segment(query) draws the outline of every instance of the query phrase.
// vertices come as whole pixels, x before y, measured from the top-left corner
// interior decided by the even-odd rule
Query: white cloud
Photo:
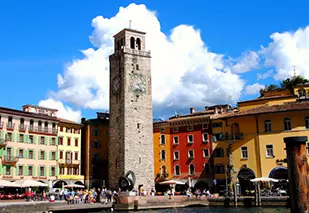
[[[244,93],[248,95],[255,95],[259,93],[260,89],[266,88],[264,87],[266,86],[258,83],[255,83],[251,85],[247,85],[245,88]]]
[[[206,105],[218,103],[226,103],[230,99],[235,103],[239,98],[244,86],[244,82],[235,72],[245,72],[257,66],[258,62],[258,58],[255,52],[251,51],[241,57],[240,63],[234,64],[223,55],[212,52],[210,52],[202,40],[199,31],[192,26],[184,25],[180,25],[171,30],[170,36],[162,33],[160,24],[155,12],[148,10],[145,5],[131,4],[125,8],[121,7],[116,15],[110,18],[106,18],[99,16],[92,20],[93,32],[89,38],[95,48],[90,48],[83,51],[84,57],[67,65],[63,74],[58,74],[58,86],[59,90],[49,95],[56,100],[60,100],[69,102],[79,107],[93,109],[108,109],[109,103],[109,56],[113,51],[113,36],[119,31],[128,26],[130,20],[132,20],[132,28],[146,32],[146,49],[151,50],[152,58],[152,73],[153,99],[154,109],[170,108],[177,109],[185,107],[200,107]]]
[[[66,119],[77,122],[79,123],[81,118],[81,111],[79,110],[76,111],[69,107],[64,105],[62,102],[54,100],[55,99],[50,98],[49,99],[43,100],[39,102],[39,106],[51,108],[56,109],[58,110],[57,114],[57,118],[58,117]]]
[[[257,76],[257,80],[263,80],[270,77],[274,74],[274,70],[272,69],[270,70],[266,71],[268,72],[262,73],[258,73]]]
[[[265,60],[265,66],[271,67],[275,67],[276,71],[274,78],[277,80],[282,80],[293,75],[294,73],[294,65],[295,67],[296,74],[309,78],[309,25],[303,29],[301,28],[294,32],[273,33],[270,37],[273,41],[265,48],[260,51],[260,54],[264,56]]]
[[[259,54],[253,51],[248,51],[250,52],[244,52],[237,60],[238,62],[234,65],[232,67],[232,71],[236,73],[242,73],[246,72],[251,71],[254,69],[260,68],[259,67]]]

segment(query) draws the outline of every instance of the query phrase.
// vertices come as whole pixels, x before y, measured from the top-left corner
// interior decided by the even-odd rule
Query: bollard
[[[289,189],[290,207],[291,213],[303,213],[308,212],[309,208],[309,167],[307,159],[307,154],[306,143],[308,140],[307,136],[302,136],[298,137],[288,137],[283,139],[286,145],[287,160],[288,166],[289,185]]]

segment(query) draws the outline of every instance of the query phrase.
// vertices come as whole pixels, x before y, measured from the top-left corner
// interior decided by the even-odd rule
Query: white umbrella
[[[85,186],[77,184],[72,184],[68,185],[65,185],[64,188],[84,188]]]
[[[167,180],[169,181],[164,181],[159,183],[159,184],[164,185],[176,184],[180,185],[184,185],[186,184],[180,181],[174,180]]]
[[[9,181],[4,180],[0,180],[0,187],[21,187],[17,184]]]
[[[20,188],[21,187],[46,187],[49,185],[38,181],[32,180],[16,180],[14,183],[18,184]]]
[[[279,182],[279,180],[271,178],[265,177],[262,177],[253,179],[249,180],[252,182]]]

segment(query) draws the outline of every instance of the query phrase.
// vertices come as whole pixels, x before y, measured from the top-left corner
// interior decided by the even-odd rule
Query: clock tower
[[[136,30],[128,29],[124,29],[114,36],[114,52],[110,57],[110,129],[109,154],[109,187],[119,187],[119,179],[124,176],[129,171],[133,171],[136,179],[135,186],[143,185],[145,190],[150,190],[154,185],[154,164],[153,141],[153,133],[151,77],[151,58],[150,51],[145,51],[145,33]]]

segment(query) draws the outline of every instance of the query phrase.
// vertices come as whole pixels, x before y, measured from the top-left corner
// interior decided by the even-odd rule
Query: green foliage
[[[269,92],[279,88],[278,86],[274,84],[271,84],[269,85],[264,88],[260,90],[260,97],[263,97],[265,92]]]

